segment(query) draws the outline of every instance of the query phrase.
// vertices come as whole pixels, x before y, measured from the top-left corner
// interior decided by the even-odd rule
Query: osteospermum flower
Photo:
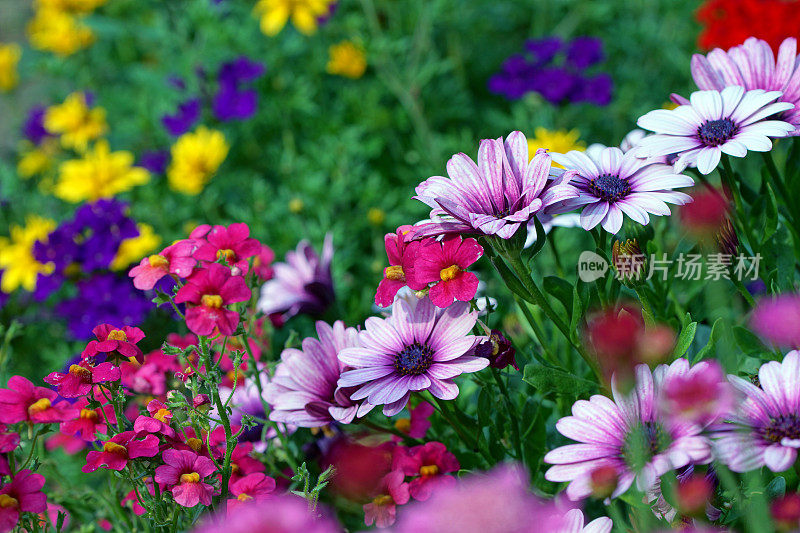
[[[408,241],[411,234],[412,226],[404,225],[397,228],[395,232],[386,234],[384,239],[386,252],[390,265],[384,269],[384,276],[378,286],[375,298],[376,305],[383,307],[390,307],[398,291],[409,283],[408,275],[412,269],[420,241]],[[416,287],[417,291],[423,287]]]
[[[704,427],[686,422],[676,422],[662,414],[659,405],[665,383],[677,376],[685,375],[689,370],[689,362],[685,359],[678,359],[670,365],[661,365],[652,372],[646,364],[638,365],[635,370],[636,382],[633,391],[628,394],[619,393],[615,379],[612,387],[613,399],[594,394],[589,400],[578,400],[572,407],[572,415],[559,420],[555,426],[561,434],[579,442],[555,449],[545,455],[544,461],[552,465],[545,475],[547,480],[555,482],[570,482],[565,494],[572,500],[583,499],[592,493],[591,473],[601,467],[612,467],[618,472],[618,484],[610,497],[616,497],[624,493],[635,481],[639,490],[649,490],[665,472],[692,464],[709,462],[711,458],[710,442],[701,434]]]
[[[0,490],[0,531],[6,532],[15,528],[22,512],[42,513],[47,511],[46,496],[41,490],[45,482],[44,476],[34,473],[30,470],[26,469],[18,472],[9,483],[5,484]]]
[[[62,104],[48,107],[44,116],[44,127],[49,133],[60,135],[61,144],[66,148],[71,148],[81,151],[85,150],[89,142],[98,138],[105,134],[108,128],[105,118],[105,110],[101,107],[90,108],[86,93],[76,92],[67,96]]]
[[[80,356],[85,359],[99,360],[108,359],[115,361],[122,359],[133,360],[141,358],[143,354],[137,343],[145,337],[143,331],[139,328],[127,326],[120,328],[107,324],[100,324],[91,331],[98,340],[91,340]]]
[[[21,422],[26,422],[30,424],[43,424],[66,421],[71,419],[78,415],[78,410],[68,402],[63,400],[53,403],[57,397],[57,393],[47,388],[34,386],[32,382],[21,376],[12,376],[8,381],[8,389],[0,389],[0,423],[11,424]]]
[[[708,174],[716,168],[723,153],[737,157],[744,157],[748,150],[765,152],[773,148],[769,137],[784,137],[795,130],[794,126],[782,120],[775,119],[774,115],[792,109],[794,105],[787,102],[774,102],[782,95],[780,91],[766,91],[759,89],[748,91],[738,86],[730,86],[720,91],[695,91],[690,97],[689,103],[670,110],[653,110],[638,119],[637,125],[656,134],[642,138],[634,151],[638,157],[655,157],[678,154],[673,166],[678,173],[688,166],[696,166],[701,173]]]
[[[456,301],[468,301],[475,297],[478,287],[479,280],[475,274],[465,270],[483,255],[483,249],[474,238],[463,239],[460,235],[445,237],[442,241],[431,239],[424,240],[418,248],[410,275],[415,284],[425,286],[432,283],[429,292],[430,300],[438,307],[446,307]]]
[[[159,452],[159,438],[154,435],[139,435],[134,431],[125,431],[114,436],[104,443],[101,451],[91,451],[87,453],[86,463],[82,468],[82,472],[91,473],[102,467],[107,469],[120,471],[127,465],[128,460],[144,457],[155,457]]]
[[[769,44],[765,41],[751,36],[742,45],[733,47],[727,51],[717,48],[711,51],[707,56],[696,54],[692,57],[691,70],[695,82],[700,89],[721,91],[728,86],[741,86],[747,90],[758,89],[769,91],[782,91],[777,102],[788,102],[796,107],[781,114],[781,119],[795,126],[795,131],[790,135],[800,135],[800,67],[797,59],[797,39],[793,37],[785,39],[781,44],[776,58]]]
[[[192,240],[181,240],[167,247],[157,254],[150,255],[141,260],[140,264],[132,268],[128,275],[133,278],[133,283],[136,288],[142,290],[151,290],[160,279],[168,275],[175,275],[182,278],[187,278],[198,261],[191,256],[196,247]]]
[[[120,369],[108,361],[94,366],[89,360],[84,360],[71,365],[66,373],[54,372],[47,375],[43,380],[47,383],[57,387],[58,394],[66,398],[73,398],[86,395],[90,392],[93,386],[100,383],[119,381],[121,376]]]
[[[168,183],[173,190],[189,195],[196,195],[200,193],[215,173],[227,156],[229,147],[221,131],[211,130],[201,126],[196,131],[182,135],[171,148],[172,161],[167,171]]]
[[[565,154],[553,154],[554,161],[577,173],[572,182],[579,192],[578,196],[561,203],[555,211],[565,212],[582,206],[580,222],[584,229],[589,230],[600,224],[608,233],[617,233],[622,226],[623,214],[643,225],[649,224],[650,215],[667,215],[671,213],[666,203],[682,205],[691,201],[689,195],[671,190],[675,188],[690,186],[694,183],[690,177],[675,173],[669,165],[637,159],[632,152],[624,153],[617,147],[609,147],[592,153],[594,157],[585,152],[571,151]]]
[[[372,317],[366,320],[365,329],[359,335],[360,346],[342,349],[338,356],[341,362],[354,368],[343,372],[338,382],[340,387],[359,387],[350,397],[355,400],[364,399],[374,405],[384,405],[383,413],[392,417],[405,407],[412,391],[427,390],[437,398],[451,400],[458,396],[459,388],[451,379],[461,374],[479,371],[489,365],[488,359],[467,355],[482,338],[468,334],[477,321],[477,311],[469,312],[469,304],[458,302],[444,309],[438,310],[427,297],[416,301],[396,300],[392,308],[392,316],[387,319]]]
[[[338,0],[259,0],[253,10],[260,18],[260,27],[262,32],[269,36],[276,36],[283,28],[291,17],[292,24],[302,33],[310,35],[316,32],[319,20],[327,16],[331,7]]]
[[[744,472],[757,469],[765,465],[774,472],[785,471],[795,463],[800,443],[800,351],[790,351],[785,357],[782,363],[771,361],[761,366],[758,375],[759,387],[749,381],[733,375],[728,376],[730,383],[746,397],[740,408],[731,415],[728,424],[714,435],[716,455],[734,472]]]
[[[249,300],[251,293],[242,276],[232,276],[230,268],[217,263],[213,263],[189,278],[187,282],[178,292],[175,297],[175,303],[187,303],[186,322],[190,330],[198,335],[210,335],[217,328],[222,335],[233,335],[239,322],[239,313],[225,307],[231,304]]]
[[[352,401],[350,395],[353,390],[339,387],[337,382],[345,365],[336,357],[344,348],[360,347],[358,332],[355,328],[345,328],[343,321],[337,321],[331,326],[319,320],[316,326],[318,339],[311,337],[302,340],[302,350],[291,348],[283,350],[280,362],[271,381],[265,388],[265,395],[272,408],[270,415],[271,420],[302,427],[317,427],[326,425],[334,421],[347,424],[352,422],[356,416],[364,416],[374,407],[366,402]]]
[[[203,480],[218,470],[211,459],[197,454],[191,451],[170,449],[161,454],[165,464],[156,468],[154,482],[166,485],[167,490],[172,492],[175,502],[184,507],[193,507],[199,503],[207,506],[211,504],[211,499],[215,489]]]
[[[36,288],[37,278],[40,274],[50,274],[53,270],[53,265],[46,263],[41,263],[35,259],[33,252],[34,244],[38,241],[47,240],[48,235],[56,226],[54,221],[33,215],[27,218],[25,226],[12,225],[10,229],[10,238],[0,237],[0,290],[8,294],[20,287],[28,291],[32,291]]]
[[[193,254],[194,259],[212,262],[222,260],[231,267],[234,274],[246,275],[248,271],[248,258],[255,256],[261,251],[261,245],[259,241],[249,237],[250,233],[249,227],[244,223],[234,223],[227,227],[219,225],[214,226],[205,236],[205,240]]]
[[[529,159],[527,139],[520,131],[514,131],[505,139],[482,139],[478,153],[478,165],[464,153],[455,154],[447,163],[448,177],[437,176],[431,177],[416,188],[416,198],[432,208],[430,215],[431,222],[415,227],[415,237],[457,233],[473,233],[497,236],[506,239],[514,235],[518,228],[553,204],[577,197],[579,192],[569,183],[574,173],[564,173],[550,180],[551,158],[544,150],[540,150],[533,159]]]

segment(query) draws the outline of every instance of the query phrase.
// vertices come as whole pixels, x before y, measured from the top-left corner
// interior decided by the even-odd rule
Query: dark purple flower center
[[[604,174],[588,181],[588,188],[590,193],[604,201],[611,203],[624,199],[632,191],[629,182],[616,175]]]
[[[800,439],[800,422],[796,414],[789,414],[779,416],[770,420],[769,424],[761,429],[761,435],[764,440],[775,443],[779,443],[785,438],[795,440]]]
[[[726,118],[706,122],[698,128],[697,133],[698,137],[705,145],[714,147],[723,144],[732,138],[738,131],[738,127],[730,118]]]
[[[394,367],[397,372],[402,375],[411,375],[416,376],[424,373],[431,367],[433,360],[433,351],[429,346],[415,343],[405,347],[405,348],[395,356]]]

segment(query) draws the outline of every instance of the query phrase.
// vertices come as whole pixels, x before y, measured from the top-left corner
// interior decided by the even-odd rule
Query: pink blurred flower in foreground
[[[193,507],[199,503],[209,506],[215,489],[203,481],[217,470],[211,459],[186,450],[181,451],[169,449],[161,455],[165,464],[156,468],[155,473],[155,483],[164,484],[167,489],[172,492],[175,502],[184,507]]]
[[[0,389],[0,423],[11,424],[21,422],[26,422],[30,424],[45,424],[70,420],[78,416],[79,410],[66,401],[60,401],[52,403],[58,396],[56,392],[46,388],[34,386],[32,382],[21,376],[12,376],[8,381],[8,389]]]
[[[365,525],[369,526],[374,523],[376,527],[383,528],[391,526],[396,521],[396,506],[406,504],[409,500],[409,493],[408,484],[404,482],[404,475],[401,471],[395,470],[385,475],[380,482],[375,495],[371,502],[363,505]]]
[[[428,442],[423,445],[416,446],[411,448],[397,447],[394,455],[392,468],[403,472],[405,476],[413,478],[409,483],[409,493],[415,500],[425,501],[434,493],[444,487],[456,482],[455,477],[444,475],[459,471],[460,464],[454,455],[446,449],[445,445],[439,442]]]
[[[386,252],[390,265],[384,269],[384,276],[378,286],[375,298],[376,305],[386,308],[391,306],[398,291],[409,283],[408,277],[413,265],[419,245],[419,241],[410,241],[412,226],[404,225],[397,228],[396,232],[386,234],[384,239]],[[412,287],[415,291],[423,288],[424,286],[418,288]]]
[[[140,263],[129,271],[129,276],[133,278],[133,285],[140,290],[151,290],[160,279],[168,275],[173,275],[183,278],[188,278],[197,262],[192,256],[195,245],[191,240],[182,240],[165,248],[159,253],[143,258]]]
[[[781,363],[772,361],[761,366],[758,375],[759,387],[747,380],[730,374],[727,378],[735,388],[746,396],[738,411],[731,415],[727,424],[715,433],[715,450],[719,459],[735,472],[745,472],[758,469],[765,465],[774,472],[781,472],[790,468],[796,461],[800,444],[800,368],[800,351],[790,351]]]
[[[194,334],[208,336],[218,330],[220,334],[228,336],[234,333],[239,322],[239,313],[224,306],[249,300],[252,292],[247,286],[242,276],[232,276],[230,268],[217,263],[211,263],[206,268],[195,273],[178,292],[175,297],[175,303],[187,303],[186,318],[186,325]]]
[[[53,372],[47,375],[44,379],[46,383],[56,386],[60,396],[67,398],[73,398],[87,395],[95,384],[118,381],[121,377],[120,369],[109,362],[101,363],[95,366],[89,360],[84,360],[76,364],[71,365],[67,373]]]
[[[134,431],[125,431],[114,436],[109,440],[103,443],[102,451],[91,451],[87,454],[86,462],[81,471],[87,474],[96,471],[99,467],[120,471],[127,465],[128,460],[143,457],[155,457],[159,452],[159,438],[154,435],[147,435],[142,438]]]
[[[676,375],[664,385],[661,408],[666,415],[675,419],[675,423],[687,422],[704,426],[717,422],[729,414],[735,402],[734,391],[726,379],[722,368],[716,360],[700,361],[685,373]]]
[[[448,236],[441,241],[426,239],[419,247],[414,260],[410,275],[416,285],[426,286],[432,283],[429,293],[430,300],[438,307],[443,308],[452,304],[454,300],[469,301],[476,295],[479,280],[475,274],[465,270],[483,255],[483,249],[474,238],[463,239],[460,235]]]
[[[341,527],[318,507],[316,513],[309,512],[307,501],[303,498],[287,494],[255,503],[241,505],[233,514],[218,513],[203,520],[192,532],[197,533],[252,533],[263,530],[267,524],[269,533],[342,533]]]
[[[12,480],[0,489],[0,532],[11,531],[18,523],[21,512],[42,513],[47,511],[46,495],[41,492],[45,482],[44,476],[34,473],[26,469],[17,473]]]
[[[338,381],[339,387],[359,387],[350,397],[354,400],[364,399],[374,405],[384,405],[383,412],[386,416],[394,416],[405,407],[412,391],[428,390],[435,397],[446,400],[457,398],[459,390],[452,378],[464,373],[476,372],[488,366],[488,359],[467,355],[482,338],[469,334],[477,319],[477,311],[469,312],[469,304],[458,302],[444,309],[437,309],[427,297],[419,300],[415,298],[408,301],[398,298],[392,306],[392,316],[387,319],[372,317],[366,320],[365,328],[359,335],[361,347],[345,348],[339,352],[339,360],[354,369],[344,371]]]
[[[689,370],[689,362],[685,359],[678,359],[670,365],[660,365],[653,371],[645,364],[635,367],[635,387],[628,395],[619,392],[615,378],[612,385],[613,400],[601,395],[594,395],[588,400],[578,400],[572,407],[572,415],[559,420],[555,426],[561,434],[579,442],[555,449],[545,455],[544,461],[552,465],[544,476],[551,482],[570,482],[565,493],[572,501],[584,498],[593,493],[591,473],[601,467],[613,467],[618,473],[618,484],[610,497],[616,497],[624,493],[635,481],[639,490],[645,491],[655,485],[660,477],[668,471],[692,464],[705,464],[711,460],[710,441],[701,433],[705,427],[685,422],[676,422],[662,413],[659,407],[664,388],[677,376],[685,375]]]
[[[233,223],[227,227],[220,225],[216,225],[204,236],[205,240],[193,254],[195,259],[211,262],[222,260],[230,267],[234,275],[245,275],[249,271],[248,258],[258,255],[261,251],[261,244],[258,240],[249,237],[250,233],[249,227],[244,223]]]
[[[230,488],[230,492],[236,498],[228,500],[227,507],[229,513],[237,509],[242,505],[252,502],[262,502],[271,497],[276,487],[276,483],[274,479],[260,472],[249,474],[238,479],[231,483]]]
[[[515,130],[504,139],[482,139],[478,152],[477,164],[464,153],[455,154],[447,163],[447,177],[433,176],[417,186],[415,198],[431,207],[430,218],[432,222],[414,227],[414,238],[456,233],[494,235],[507,240],[532,218],[553,204],[577,197],[579,193],[570,182],[574,172],[559,173],[555,179],[550,179],[551,157],[542,149],[530,160],[525,134]]]
[[[766,298],[759,301],[750,319],[750,324],[754,331],[768,342],[778,346],[790,348],[800,348],[800,295],[794,294],[784,294],[771,299]]]

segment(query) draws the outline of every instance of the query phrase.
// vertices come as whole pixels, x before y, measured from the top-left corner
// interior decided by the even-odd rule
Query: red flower
[[[438,307],[443,308],[452,304],[454,300],[469,301],[475,296],[478,286],[478,277],[474,274],[465,270],[482,256],[483,249],[474,238],[463,239],[460,235],[448,237],[441,241],[427,239],[422,242],[414,260],[413,267],[408,277],[417,285],[435,284],[430,288],[429,295],[432,303]],[[408,284],[413,288],[412,283]]]
[[[122,328],[117,328],[109,324],[103,324],[95,327],[92,331],[98,339],[89,342],[87,346],[81,354],[84,359],[97,357],[100,353],[105,358],[114,360],[125,359],[131,360],[142,358],[142,350],[135,345],[146,336],[139,328],[126,326]]]
[[[126,502],[131,501],[132,503],[132,511],[138,516],[143,515],[147,510],[142,504],[137,495],[137,490],[131,490],[120,502],[120,506],[125,507]],[[148,477],[143,480],[144,481],[148,491],[151,496],[155,497],[155,487],[152,478]]]
[[[698,39],[699,47],[706,49],[717,47],[726,49],[741,44],[750,36],[759,38],[768,42],[776,55],[781,42],[788,37],[800,37],[800,31],[797,24],[798,6],[796,1],[778,0],[707,0],[697,12],[697,19],[705,26]]]
[[[189,240],[182,240],[165,248],[158,254],[151,255],[142,259],[139,265],[131,268],[128,275],[133,278],[133,285],[140,290],[151,290],[160,279],[168,275],[175,275],[181,278],[188,278],[197,262],[192,256],[195,246],[194,242]]]
[[[0,489],[0,531],[5,532],[10,531],[18,524],[20,512],[42,513],[47,510],[46,497],[41,491],[46,480],[42,475],[33,473],[26,469],[17,473],[11,481]]]
[[[228,500],[227,507],[227,512],[229,513],[241,505],[250,502],[259,502],[269,498],[277,486],[274,479],[262,473],[256,472],[240,478],[230,484],[230,493],[237,498]]]
[[[83,450],[87,447],[87,442],[82,439],[72,435],[69,435],[59,432],[46,439],[45,444],[46,450],[51,451],[59,447],[63,448],[66,453],[71,455]]]
[[[423,439],[431,425],[428,419],[434,411],[434,407],[430,403],[423,401],[416,408],[409,408],[410,418],[402,418],[397,420],[395,424],[397,429],[412,438]],[[402,439],[395,437],[398,442]]]
[[[43,378],[45,382],[57,387],[58,394],[66,398],[73,398],[87,395],[95,384],[118,381],[121,377],[120,369],[108,361],[95,366],[88,360],[84,360],[76,364],[71,365],[67,373],[53,372]]]
[[[90,451],[87,455],[86,462],[81,472],[88,473],[93,472],[102,467],[112,470],[122,470],[126,465],[128,460],[140,457],[155,457],[159,451],[159,439],[154,435],[147,435],[140,440],[138,434],[134,431],[127,431],[116,435],[104,443],[102,451]]]
[[[22,376],[12,376],[8,382],[8,389],[0,389],[0,422],[10,424],[10,423],[27,422],[31,424],[41,424],[66,421],[78,416],[79,410],[63,400],[53,404],[52,402],[57,396],[56,392],[46,388],[34,386],[32,382]]]
[[[393,470],[400,470],[407,476],[417,476],[409,484],[410,495],[417,500],[424,501],[428,499],[436,488],[445,484],[455,483],[455,478],[443,474],[457,471],[461,466],[453,454],[447,451],[445,445],[439,442],[430,442],[408,449],[400,446],[396,448],[393,460]]]
[[[147,411],[151,416],[140,415],[134,422],[134,431],[155,434],[159,434],[169,438],[175,437],[175,432],[170,425],[173,415],[166,405],[155,399],[149,402],[147,406]]]
[[[391,526],[395,522],[396,516],[396,506],[407,503],[410,497],[408,484],[404,482],[404,475],[402,471],[394,470],[385,475],[382,479],[376,495],[370,503],[363,505],[363,509],[365,514],[365,524],[369,526],[375,523],[376,527],[383,528]]]
[[[248,258],[257,255],[261,252],[261,243],[253,238],[249,238],[250,231],[246,223],[234,223],[227,227],[216,225],[205,235],[205,241],[194,253],[195,259],[213,262],[222,259],[232,270],[235,275],[245,275],[248,270]]]
[[[256,256],[253,263],[253,268],[256,276],[263,281],[271,279],[274,277],[274,270],[271,265],[275,258],[274,250],[263,244],[260,244],[260,252]]]
[[[162,455],[165,464],[156,468],[155,473],[155,482],[164,484],[172,493],[176,503],[185,507],[193,507],[199,503],[207,506],[211,504],[211,499],[214,492],[213,487],[202,481],[216,471],[215,465],[208,457],[204,457],[190,451],[169,450],[165,451]]]
[[[384,277],[379,284],[374,301],[380,307],[390,307],[397,292],[403,287],[407,285],[407,278],[409,271],[412,267],[415,256],[420,245],[418,241],[408,242],[407,237],[412,226],[404,225],[398,228],[395,233],[385,234],[385,247],[390,265],[384,269]],[[423,289],[423,285],[415,290]]]
[[[187,325],[191,331],[198,335],[211,335],[217,328],[222,335],[233,335],[239,322],[239,314],[223,307],[230,304],[250,300],[251,293],[242,276],[233,276],[230,269],[216,263],[212,263],[205,269],[194,274],[178,292],[175,298],[175,303],[187,303],[186,320]]]
[[[101,408],[89,409],[86,408],[89,402],[86,398],[81,398],[72,405],[76,408],[80,409],[79,416],[75,419],[60,423],[60,431],[65,434],[70,435],[76,435],[85,441],[92,442],[96,440],[96,433],[105,434],[107,431],[106,418],[112,425],[117,422],[113,404],[107,404]]]

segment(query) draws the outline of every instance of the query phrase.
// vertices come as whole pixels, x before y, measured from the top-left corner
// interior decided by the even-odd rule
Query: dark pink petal
[[[447,284],[449,293],[456,299],[460,301],[468,301],[472,299],[477,292],[479,281],[476,275],[471,272],[462,272],[453,279],[447,282],[443,282],[439,284]]]
[[[117,381],[121,379],[121,373],[120,368],[115,366],[109,362],[105,362],[95,366],[92,370],[92,383],[100,383]]]

